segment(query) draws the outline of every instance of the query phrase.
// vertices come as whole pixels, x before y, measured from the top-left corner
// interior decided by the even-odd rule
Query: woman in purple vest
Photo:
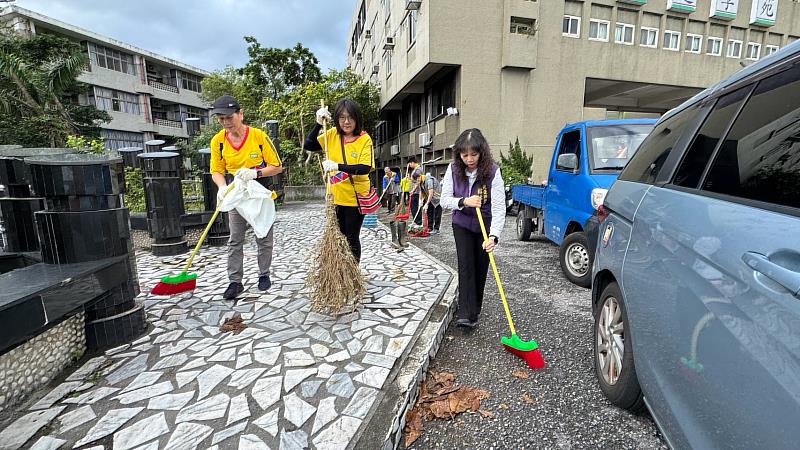
[[[445,174],[442,187],[441,206],[453,210],[452,221],[457,253],[459,282],[459,304],[456,316],[456,326],[473,328],[477,325],[482,304],[489,263],[488,253],[494,249],[498,242],[497,236],[502,232],[505,222],[505,199],[504,184],[499,168],[493,161],[489,145],[479,129],[467,129],[456,139],[453,150],[454,157]],[[489,239],[484,241],[475,208],[480,208],[489,233]]]

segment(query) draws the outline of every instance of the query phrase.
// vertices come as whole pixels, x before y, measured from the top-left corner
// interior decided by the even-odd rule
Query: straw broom
[[[339,229],[334,206],[330,183],[330,177],[323,170],[323,175],[326,187],[325,227],[317,248],[318,252],[313,259],[307,278],[306,286],[310,292],[310,307],[312,311],[320,313],[333,315],[345,312],[345,308],[349,307],[351,313],[366,293],[365,283],[357,262],[351,251],[347,240]],[[323,121],[324,143],[325,156],[328,160],[327,121]],[[320,105],[324,107],[323,100]]]

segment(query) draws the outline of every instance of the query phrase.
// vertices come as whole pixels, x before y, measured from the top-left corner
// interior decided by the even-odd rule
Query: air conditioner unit
[[[374,65],[372,69],[372,75],[377,75],[379,72],[379,65]]]
[[[390,148],[390,155],[399,155],[400,151],[399,145],[395,144],[392,144]]]
[[[383,45],[383,49],[386,50],[391,50],[395,47],[394,37],[392,37],[386,36]]]
[[[360,52],[356,54],[356,60],[362,60],[362,52],[361,54]]]
[[[370,29],[366,29],[364,35],[365,39],[370,39],[372,35],[371,31]]]
[[[421,0],[407,0],[406,5],[406,10],[417,10],[420,8],[421,4]]]
[[[430,137],[428,133],[421,133],[418,135],[418,139],[419,147],[425,147],[430,145],[431,143],[430,141]]]

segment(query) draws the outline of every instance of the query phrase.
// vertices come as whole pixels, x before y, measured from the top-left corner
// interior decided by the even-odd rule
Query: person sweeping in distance
[[[267,177],[279,174],[283,171],[281,161],[273,144],[269,137],[264,131],[244,124],[243,111],[235,98],[229,95],[224,95],[213,101],[211,113],[224,129],[213,137],[210,145],[211,153],[210,170],[213,182],[218,186],[217,202],[222,203],[229,182],[235,179],[245,182],[253,180],[263,181]],[[230,210],[229,217],[230,238],[228,244],[228,254],[227,267],[230,284],[224,292],[223,297],[231,301],[244,291],[243,280],[243,246],[248,222],[235,210]],[[270,272],[274,241],[274,224],[265,237],[256,239],[258,251],[258,265],[259,271],[258,290],[267,291],[271,287]]]
[[[323,172],[329,177],[338,226],[348,241],[351,252],[358,263],[361,257],[360,229],[363,223],[365,213],[359,205],[359,196],[364,197],[371,193],[371,185],[368,175],[373,169],[373,156],[372,139],[363,129],[363,117],[360,107],[354,100],[342,99],[335,104],[333,118],[326,106],[315,111],[317,124],[306,137],[304,145],[306,150],[314,152],[322,152],[326,139],[328,154],[326,160],[322,162]],[[327,130],[326,135],[319,135],[324,121],[332,119],[334,126]]]
[[[424,183],[424,189],[427,193],[427,200],[423,208],[423,210],[427,211],[428,222],[428,226],[430,234],[439,234],[443,209],[440,203],[441,201],[442,186],[438,179],[429,173],[426,173]]]
[[[456,325],[462,327],[476,327],[480,315],[489,264],[488,252],[492,251],[498,243],[498,237],[505,225],[504,184],[500,170],[493,161],[489,145],[479,129],[467,129],[456,139],[453,150],[453,160],[448,167],[443,180],[441,202],[443,207],[453,210],[452,219],[453,233],[456,245],[458,265],[458,309],[456,313]],[[480,207],[484,220],[489,226],[488,240],[484,240],[475,210]],[[481,196],[482,190],[486,194],[483,202]]]

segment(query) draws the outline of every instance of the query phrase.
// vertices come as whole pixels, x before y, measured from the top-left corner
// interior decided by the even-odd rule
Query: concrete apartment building
[[[142,147],[144,142],[154,139],[161,139],[172,144],[177,138],[188,138],[186,118],[198,118],[201,125],[208,122],[208,106],[199,97],[201,80],[209,72],[92,32],[17,6],[9,6],[0,10],[0,21],[22,35],[47,33],[62,36],[78,42],[90,56],[90,63],[78,79],[90,86],[88,95],[78,100],[82,104],[91,104],[109,113],[113,121],[101,125],[106,147],[114,149],[133,146]]]
[[[463,129],[478,127],[484,132],[497,156],[517,137],[528,153],[534,155],[534,179],[541,180],[547,171],[556,134],[566,123],[582,120],[661,114],[736,70],[792,42],[800,37],[800,2],[793,0],[362,0],[357,3],[349,33],[348,66],[381,87],[381,121],[375,133],[376,155],[380,165],[402,165],[410,155],[423,155],[426,161],[442,158],[429,166],[434,173],[442,173],[452,156],[448,148]]]

